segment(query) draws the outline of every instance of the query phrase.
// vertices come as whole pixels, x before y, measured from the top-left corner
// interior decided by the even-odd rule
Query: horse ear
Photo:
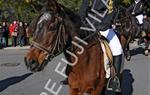
[[[59,11],[59,7],[58,0],[47,0],[48,2],[47,1],[46,6],[49,11],[58,12]]]
[[[35,12],[40,12],[43,7],[43,4],[39,2],[30,2],[30,3],[33,8]]]
[[[60,4],[56,3],[59,1],[57,0],[41,0],[43,1],[30,2],[31,5],[36,12],[40,13],[41,12],[50,11],[57,12],[59,8],[58,5]]]

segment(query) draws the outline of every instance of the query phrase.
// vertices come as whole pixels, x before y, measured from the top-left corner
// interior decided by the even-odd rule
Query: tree
[[[30,22],[38,13],[39,10],[41,9],[40,4],[44,2],[44,0],[0,0],[0,17],[1,21],[2,19],[10,21],[17,20],[26,21]],[[77,12],[79,9],[81,5],[82,1],[83,0],[58,0],[58,2],[75,12]],[[122,0],[122,3],[126,6],[130,5],[133,0]]]
[[[28,3],[24,0],[1,0],[0,3],[1,11],[0,13],[1,17],[6,18],[9,22],[10,22],[14,20],[26,21],[30,21],[36,14],[37,13],[33,12],[33,8],[31,7],[29,3]],[[0,19],[3,20],[2,18]]]
[[[59,2],[68,8],[74,11],[78,11],[81,5],[82,0],[58,0]]]

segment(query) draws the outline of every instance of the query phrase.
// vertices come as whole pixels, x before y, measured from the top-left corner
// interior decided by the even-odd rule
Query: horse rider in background
[[[146,30],[144,17],[145,19],[146,17],[146,13],[144,9],[144,4],[143,0],[135,0],[133,4],[131,4],[129,8],[126,10],[129,12],[133,15],[134,18],[132,18],[133,23],[136,27],[137,23],[139,25],[141,29],[140,28],[140,32],[143,32],[140,34],[145,34]],[[139,41],[139,45],[141,43],[143,39],[140,39]],[[142,36],[143,38],[143,35]]]
[[[103,0],[93,0],[92,3],[91,7],[89,7],[90,5],[90,0],[83,0],[79,13],[80,16],[83,22],[85,22],[85,18],[87,17],[88,19],[87,12],[91,11],[89,9],[93,8],[95,10],[101,13],[102,11],[102,13],[107,9],[107,10],[109,10],[105,17],[103,18],[99,18],[103,21],[100,23],[96,21],[92,21],[92,22],[96,28],[98,30],[96,31],[101,31],[100,33],[108,40],[110,48],[112,52],[113,56],[113,63],[116,73],[114,77],[111,79],[113,79],[111,84],[110,82],[110,87],[113,87],[114,84],[116,86],[112,89],[114,90],[112,91],[121,92],[121,90],[120,85],[117,84],[120,84],[120,76],[121,68],[123,57],[123,50],[120,42],[117,36],[112,27],[112,23],[115,16],[115,14],[116,12],[114,11],[115,5],[113,5],[119,3],[115,1],[119,1],[117,0],[111,1],[113,0],[109,0],[109,7],[108,9],[107,8],[104,4],[102,1]],[[62,81],[63,84],[67,84],[67,79],[63,80],[65,81]],[[70,70],[66,69],[66,74],[69,75],[68,71]],[[117,80],[119,81],[114,81]]]

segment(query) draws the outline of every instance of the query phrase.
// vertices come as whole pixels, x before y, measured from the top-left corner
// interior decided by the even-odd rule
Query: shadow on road
[[[0,81],[0,92],[1,92],[6,89],[10,86],[20,82],[25,79],[31,75],[33,74],[31,73],[27,73],[27,74],[20,76],[13,77],[5,79]]]
[[[142,47],[138,47],[140,48],[132,49],[130,52],[132,57],[133,56],[139,54],[143,54],[144,56],[144,51],[146,50]]]
[[[132,75],[130,70],[129,69],[125,69],[123,72],[123,76],[122,85],[122,95],[132,95],[133,91],[133,85],[132,85],[134,81],[134,79]]]
[[[112,91],[105,91],[105,93],[101,95],[132,95],[133,91],[133,85],[132,85],[134,81],[133,77],[130,70],[129,69],[125,69],[123,72],[122,86],[121,89],[122,87],[122,94],[116,94]]]

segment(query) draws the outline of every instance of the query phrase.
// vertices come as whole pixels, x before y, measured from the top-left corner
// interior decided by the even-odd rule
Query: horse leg
[[[129,62],[131,58],[130,54],[130,50],[128,40],[130,39],[128,39],[123,35],[120,36],[120,41],[124,51],[125,57]]]
[[[78,91],[74,89],[70,89],[70,94],[68,95],[84,95],[78,92]]]
[[[144,52],[145,56],[148,56],[149,54],[149,50],[148,50],[150,43],[150,37],[147,36],[147,39],[145,40],[147,40],[145,44],[146,44],[145,51]]]
[[[130,52],[130,46],[128,42],[126,50],[127,54],[126,52],[126,57],[127,61],[130,61],[131,57]]]
[[[105,77],[103,81],[102,79],[98,84],[97,88],[91,92],[91,95],[101,95],[102,91],[103,89],[104,91],[103,87],[104,89],[105,81]]]
[[[91,92],[91,95],[101,95],[103,91],[104,90],[106,89],[104,89],[106,80],[105,77],[105,71],[103,70],[101,70],[101,77],[96,87],[96,89]]]

